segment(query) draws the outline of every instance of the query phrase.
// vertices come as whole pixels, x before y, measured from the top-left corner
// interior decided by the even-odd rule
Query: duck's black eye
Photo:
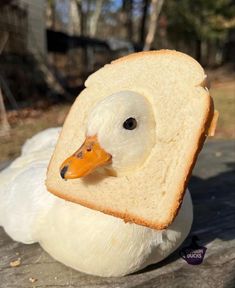
[[[136,128],[137,126],[137,122],[135,118],[129,117],[131,118],[126,119],[124,123],[123,124],[123,128],[127,129],[128,130],[132,130]]]

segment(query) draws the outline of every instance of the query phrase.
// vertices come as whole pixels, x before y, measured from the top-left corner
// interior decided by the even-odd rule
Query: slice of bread
[[[59,197],[120,218],[124,220],[156,229],[164,229],[172,223],[180,207],[189,178],[199,152],[207,135],[214,112],[213,103],[207,89],[203,87],[206,76],[201,66],[192,58],[182,53],[168,50],[135,53],[119,59],[105,66],[90,76],[85,83],[86,87],[75,101],[65,122],[49,166],[46,183],[48,190]],[[156,127],[155,143],[149,156],[142,166],[125,175],[115,177],[96,173],[84,179],[63,180],[60,175],[60,167],[63,161],[78,149],[85,139],[87,126],[87,121],[90,112],[95,103],[114,93],[127,90],[136,92],[148,98],[154,112]]]

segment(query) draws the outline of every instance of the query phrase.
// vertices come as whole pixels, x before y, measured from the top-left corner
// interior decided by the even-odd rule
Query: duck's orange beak
[[[98,141],[97,136],[93,136],[91,137],[87,137],[83,144],[75,153],[64,161],[60,168],[60,174],[63,179],[71,179],[78,178],[86,176],[92,172],[97,168],[106,165],[110,164],[112,160],[112,156],[103,149],[100,145]]]

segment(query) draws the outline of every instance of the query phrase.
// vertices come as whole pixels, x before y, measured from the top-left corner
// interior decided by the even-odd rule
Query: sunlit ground
[[[234,83],[230,83],[212,88],[211,87],[210,92],[214,100],[215,107],[219,112],[219,121],[218,121],[216,133],[215,137],[218,138],[235,138],[235,81]]]

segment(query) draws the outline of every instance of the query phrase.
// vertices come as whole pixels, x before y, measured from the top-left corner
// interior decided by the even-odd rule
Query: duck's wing
[[[162,231],[162,241],[158,241],[153,244],[154,242],[151,243],[153,248],[151,254],[144,266],[147,266],[151,264],[156,263],[164,259],[169,255],[175,251],[183,242],[186,238],[190,231],[192,225],[193,219],[193,208],[191,196],[188,188],[185,193],[183,201],[178,213],[178,214],[172,224],[166,229]]]
[[[5,230],[14,240],[26,243],[30,243],[37,242],[36,232],[38,224],[47,211],[53,203],[54,198],[51,194],[47,192],[45,185],[46,172],[47,166],[54,149],[55,144],[58,138],[60,132],[60,128],[52,128],[39,133],[26,142],[22,149],[22,154],[7,168],[0,173],[0,226],[3,226]]]
[[[22,155],[26,155],[29,154],[33,152],[42,151],[45,149],[54,149],[60,133],[61,132],[61,128],[59,127],[57,128],[50,128],[42,131],[38,133],[31,138],[26,141],[22,148],[22,152],[21,153]]]

